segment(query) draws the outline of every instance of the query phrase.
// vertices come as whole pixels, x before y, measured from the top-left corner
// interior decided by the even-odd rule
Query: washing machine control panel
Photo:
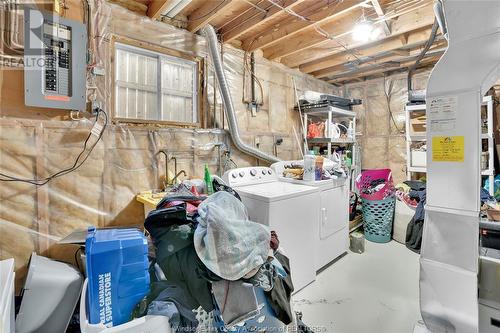
[[[239,168],[230,170],[226,172],[223,176],[223,180],[231,187],[265,183],[279,180],[278,179],[277,176],[271,168],[267,167],[247,167],[245,168]]]

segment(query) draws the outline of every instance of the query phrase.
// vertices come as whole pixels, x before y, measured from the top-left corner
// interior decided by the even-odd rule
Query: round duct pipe
[[[203,33],[206,38],[211,58],[212,59],[215,71],[219,84],[219,90],[224,102],[225,111],[228,120],[229,130],[232,140],[237,149],[244,153],[252,156],[258,159],[272,163],[280,161],[280,159],[273,155],[265,153],[260,150],[245,143],[240,136],[238,124],[236,115],[232,99],[226,77],[224,72],[221,58],[217,47],[218,41],[214,28],[210,25],[208,25],[203,28]]]

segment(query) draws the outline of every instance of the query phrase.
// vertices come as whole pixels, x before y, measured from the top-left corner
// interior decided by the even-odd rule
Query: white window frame
[[[158,123],[173,124],[195,126],[199,126],[201,122],[199,108],[199,91],[201,78],[199,76],[200,62],[195,59],[190,60],[145,48],[135,46],[122,42],[118,41],[114,43],[114,75],[113,81],[114,87],[114,96],[115,100],[114,107],[114,119],[124,122],[147,123]],[[127,83],[123,81],[120,85],[115,77],[118,72],[118,62],[116,58],[118,50],[134,53],[145,56],[155,58],[157,63],[157,68],[156,89],[153,91],[157,94],[156,103],[157,113],[158,119],[145,119],[125,117],[120,117],[116,112],[118,92],[120,87],[127,87]],[[193,67],[193,75],[192,80],[193,84],[191,121],[187,121],[165,120],[161,119],[164,110],[162,108],[163,94],[171,90],[162,86],[162,59],[181,64]],[[129,88],[137,89],[137,85],[131,85]],[[177,95],[182,97],[182,94]],[[146,91],[148,89],[142,89]]]

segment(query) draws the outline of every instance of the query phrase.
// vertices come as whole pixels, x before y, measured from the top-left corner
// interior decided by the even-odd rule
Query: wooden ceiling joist
[[[292,38],[287,37],[279,43],[270,46],[263,49],[264,57],[273,60],[291,55],[300,51],[316,45],[328,39],[324,34],[325,33],[330,36],[338,37],[348,33],[353,26],[353,23],[357,21],[362,14],[360,9],[356,10],[352,9],[349,13],[337,17],[333,22],[316,26],[312,25],[307,29],[297,34],[294,34]],[[316,30],[318,27],[322,29],[320,31]]]
[[[325,70],[323,70],[321,74],[316,76],[318,78],[325,78],[337,75],[340,73],[345,72],[348,67],[352,67],[352,70],[361,70],[367,67],[377,67],[390,66],[407,61],[409,59],[413,59],[420,54],[421,48],[408,49],[408,54],[402,56],[388,52],[382,53],[375,56],[362,58],[351,63],[347,62]],[[442,41],[436,44],[429,50],[429,54],[444,51],[445,43]],[[423,48],[423,43],[418,46]]]
[[[408,56],[410,53],[411,52],[407,49],[395,49],[390,51],[391,53],[396,54],[402,56]]]
[[[371,0],[373,7],[379,18],[379,19],[383,20],[382,25],[384,32],[386,36],[390,36],[391,34],[390,20],[385,20],[385,15],[384,11],[381,6],[378,0]]]
[[[248,21],[254,19],[256,16],[261,17],[268,10],[271,5],[265,0],[246,0],[240,2],[245,5],[245,8],[240,9],[233,17],[217,26],[219,34],[224,42],[229,42],[232,40],[236,39],[236,38],[225,40],[223,35],[226,35]]]
[[[302,65],[298,68],[303,72],[308,73],[321,78],[331,74],[331,68],[339,65],[343,63],[353,61],[365,57],[373,57],[378,54],[396,51],[404,51],[408,52],[408,49],[419,47],[426,43],[431,32],[430,28],[421,30],[410,33],[406,43],[403,43],[397,36],[390,38],[383,42],[373,43],[367,45],[363,47],[356,48],[326,57],[316,61]]]
[[[292,37],[304,34],[310,32],[314,33],[315,26],[321,26],[335,20],[340,16],[372,0],[345,0],[341,2],[333,2],[327,7],[307,17],[308,21],[306,21],[293,17],[289,23],[278,26],[265,33],[245,39],[242,44],[242,48],[249,51],[271,47],[282,42],[286,41]],[[286,15],[291,15],[283,11],[280,11]]]
[[[372,76],[377,74],[381,74],[390,71],[407,69],[415,63],[416,56],[398,62],[390,63],[384,66],[368,66],[364,67],[351,71],[347,71],[334,76],[330,80],[326,81],[333,84],[351,80],[356,78]],[[420,63],[419,68],[437,62],[444,52],[444,50],[440,50],[433,52],[429,52],[426,56]]]
[[[109,0],[156,20],[164,13],[176,21],[163,20],[186,28],[194,34],[208,24],[213,25],[224,42],[229,43],[246,51],[260,50],[265,58],[276,61],[326,81],[330,80],[335,83],[348,81],[385,72],[398,71],[405,68],[426,43],[430,34],[430,28],[434,21],[433,0]],[[362,42],[353,38],[353,31],[357,23],[364,18],[371,22],[378,28],[376,40]],[[433,52],[437,52],[447,44],[441,35],[431,47],[431,54],[426,57],[425,64],[437,59]],[[379,33],[382,28],[385,34]]]
[[[231,4],[230,10],[225,11],[222,16],[221,14],[209,23],[215,27],[216,27],[218,34],[221,35],[223,31],[227,31],[231,30],[235,27],[244,22],[258,13],[262,13],[268,1],[264,0],[235,0],[233,5]],[[240,44],[240,42],[235,44]]]
[[[141,2],[129,0],[109,0],[109,2],[117,4],[131,11],[145,16],[148,9],[148,6],[145,4]]]
[[[410,67],[412,63],[409,62],[395,67],[388,67],[365,72],[357,74],[353,74],[350,76],[338,79],[327,80],[327,82],[336,85],[341,85],[362,80],[362,81],[379,77],[393,74],[406,71]],[[425,68],[429,68],[433,65],[438,61],[440,57],[431,57],[433,58],[424,59],[418,68],[420,70]]]
[[[272,3],[273,0],[262,0],[257,7],[262,8],[262,12],[257,9],[249,13],[246,13],[237,18],[240,24],[233,24],[228,27],[223,27],[220,31],[224,42],[228,42],[238,38],[249,31],[264,25],[280,16],[287,18],[286,17],[287,13],[277,6]],[[295,8],[304,2],[309,0],[287,0],[279,3],[280,5],[288,10],[295,10]]]
[[[163,12],[163,11],[173,3],[177,1],[174,0],[151,0],[151,1],[148,6],[147,12],[147,16],[148,16],[153,19],[158,19]]]
[[[334,38],[331,39],[309,38],[309,42],[303,38],[304,45],[295,50],[289,50],[293,53],[281,59],[281,63],[293,68],[303,64],[310,63],[322,58],[359,47],[368,43],[362,43],[354,41],[351,35],[352,23],[337,27],[338,31]],[[434,14],[432,5],[428,5],[422,8],[419,8],[396,17],[392,17],[393,21],[392,26],[392,35],[388,37],[384,37],[376,42],[381,42],[394,36],[400,36],[406,34],[415,30],[424,28],[433,24],[434,18]],[[295,46],[298,44],[296,40]],[[408,39],[406,35],[405,39]]]
[[[205,4],[193,11],[188,17],[188,30],[192,32],[196,32],[212,21],[216,17],[221,15],[230,9],[231,5],[236,2],[232,0],[212,0],[210,1],[206,1]]]

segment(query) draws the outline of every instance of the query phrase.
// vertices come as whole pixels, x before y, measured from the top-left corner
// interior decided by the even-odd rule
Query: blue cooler
[[[88,297],[87,301],[90,324],[102,323],[109,327],[119,325],[129,321],[133,309],[136,305],[149,291],[150,278],[148,272],[148,251],[147,240],[139,229],[104,229],[98,230],[92,227],[88,231],[86,242],[86,266],[88,281]]]

